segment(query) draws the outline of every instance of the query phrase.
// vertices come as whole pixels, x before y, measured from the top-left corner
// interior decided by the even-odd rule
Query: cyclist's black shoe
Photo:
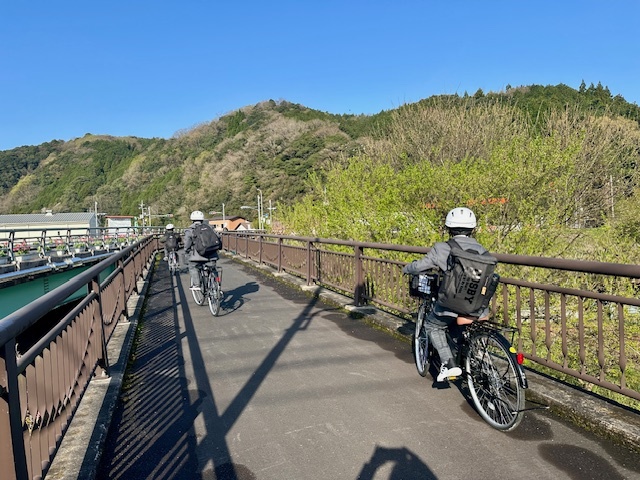
[[[455,363],[453,359],[450,359],[445,366],[445,364],[441,365],[440,371],[437,377],[437,382],[442,382],[448,378],[457,377],[462,374],[462,370]]]

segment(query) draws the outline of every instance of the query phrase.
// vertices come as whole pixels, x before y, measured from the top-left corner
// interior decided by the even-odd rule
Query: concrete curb
[[[45,476],[47,480],[90,480],[96,477],[101,455],[112,418],[119,396],[135,334],[149,286],[149,281],[155,267],[155,260],[153,260],[144,279],[138,282],[137,289],[140,293],[132,295],[127,304],[129,322],[119,322],[107,346],[108,359],[118,359],[110,365],[110,377],[92,379],[82,399],[49,470]]]
[[[548,408],[556,415],[569,421],[578,426],[626,447],[640,454],[640,412],[628,408],[532,371],[528,369],[526,373],[529,384],[527,392],[527,400],[544,408]],[[253,261],[237,255],[227,254],[229,258],[271,275],[277,279],[309,293],[360,317],[365,321],[392,334],[410,344],[413,331],[413,323],[379,310],[372,306],[356,307],[350,298],[316,285],[306,285],[305,279],[283,272],[278,272],[266,265],[258,265]]]

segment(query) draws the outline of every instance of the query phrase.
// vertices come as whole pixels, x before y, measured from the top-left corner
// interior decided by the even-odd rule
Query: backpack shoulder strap
[[[464,250],[454,238],[451,238],[445,243],[449,244],[450,247],[455,247],[459,249]]]

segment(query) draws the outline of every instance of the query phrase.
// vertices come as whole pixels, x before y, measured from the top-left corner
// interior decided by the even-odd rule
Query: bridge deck
[[[344,311],[230,259],[221,259],[225,299],[220,317],[213,318],[206,307],[196,306],[188,290],[188,273],[171,279],[163,262],[154,274],[134,354],[108,436],[98,474],[99,479],[313,479],[409,479],[510,478],[535,479],[606,478],[640,478],[640,456],[561,421],[544,410],[530,410],[517,430],[506,434],[492,429],[480,419],[455,385],[435,389],[431,378],[420,378],[415,371],[409,344],[351,318]]]

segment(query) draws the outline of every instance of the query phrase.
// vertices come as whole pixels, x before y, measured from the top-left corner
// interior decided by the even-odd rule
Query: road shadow
[[[407,448],[389,448],[376,446],[373,454],[369,461],[363,465],[363,467],[356,480],[373,480],[380,469],[385,468],[391,468],[391,472],[385,478],[389,480],[436,480],[437,478],[425,463],[416,455]]]
[[[179,276],[172,277],[166,269],[159,269],[151,283],[143,321],[139,329],[118,404],[115,409],[96,480],[160,479],[175,480],[254,480],[258,477],[245,466],[233,463],[227,440],[228,433],[252,399],[287,346],[298,332],[306,329],[314,317],[321,314],[322,310],[312,313],[319,299],[311,298],[302,309],[224,411],[218,408],[190,311],[190,293],[184,290]],[[252,282],[227,292],[226,304],[239,308],[251,293],[257,292],[260,287],[256,282]],[[194,376],[192,383],[187,382],[183,348],[187,349]],[[194,422],[204,420],[204,433],[196,436]],[[207,465],[204,471],[199,471],[201,465]],[[180,316],[185,324],[180,325]]]
[[[199,478],[198,462],[195,456],[196,438],[191,432],[193,423],[199,412],[199,406],[202,401],[202,393],[191,389],[186,381],[183,356],[180,346],[181,333],[176,310],[185,302],[184,292],[177,298],[174,282],[180,283],[178,276],[172,278],[167,269],[159,268],[155,273],[149,289],[144,318],[139,328],[117,406],[114,411],[96,480],[123,479],[172,478],[176,479]]]
[[[258,283],[254,282],[249,282],[246,284],[235,288],[231,290],[225,290],[223,285],[224,298],[221,304],[221,314],[224,315],[231,313],[242,307],[249,298],[250,294],[258,292],[260,287]]]

